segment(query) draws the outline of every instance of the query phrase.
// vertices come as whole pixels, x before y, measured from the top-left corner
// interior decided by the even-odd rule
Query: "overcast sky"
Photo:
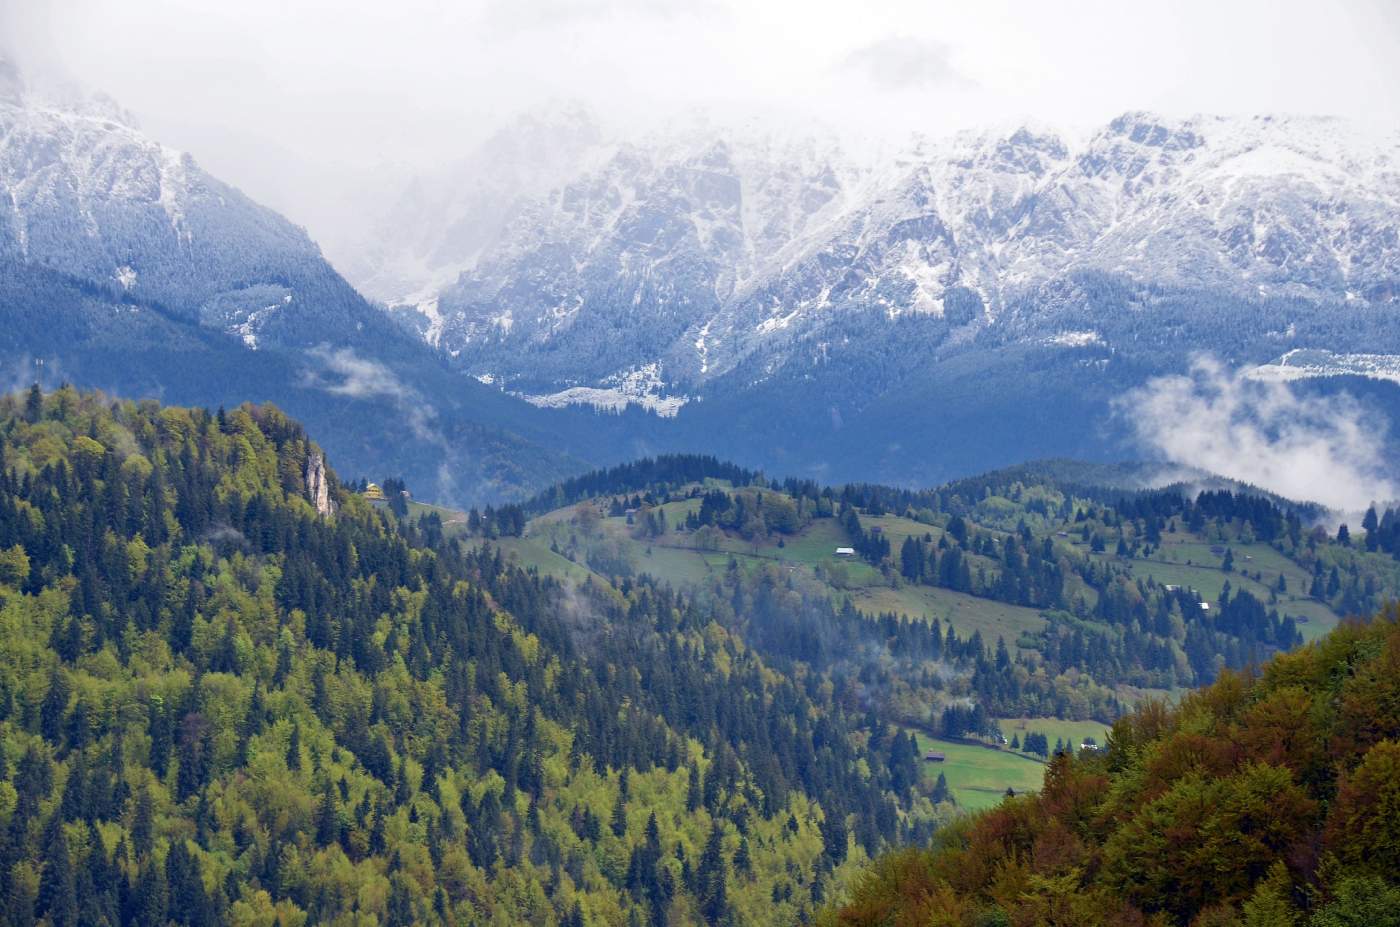
[[[721,113],[769,111],[870,132],[914,129],[937,134],[968,126],[1030,118],[1054,125],[1089,126],[1131,108],[1188,113],[1326,113],[1392,123],[1400,111],[1400,3],[1395,0],[1123,3],[971,0],[474,0],[0,0],[0,40],[29,68],[61,68],[71,79],[114,96],[160,140],[190,150],[206,167],[313,228],[336,212],[328,201],[353,195],[346,182],[387,161],[426,166],[456,157],[515,112],[550,100],[579,98],[610,119],[632,124],[700,105]]]

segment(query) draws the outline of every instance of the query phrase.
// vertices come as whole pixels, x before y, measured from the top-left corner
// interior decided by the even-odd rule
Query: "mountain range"
[[[1395,313],[1400,273],[1400,165],[1396,137],[1335,120],[1279,117],[1173,119],[1133,112],[1080,136],[1034,127],[922,139],[877,154],[852,152],[834,136],[691,125],[622,138],[577,105],[524,116],[455,163],[410,182],[362,233],[337,239],[330,262],[305,231],[145,134],[111,100],[45,98],[0,65],[0,299],[11,320],[0,346],[15,383],[65,379],[122,394],[209,405],[273,399],[323,434],[346,473],[400,473],[422,492],[453,501],[517,498],[569,473],[647,453],[702,450],[785,474],[921,485],[1038,456],[1120,459],[1141,453],[1120,397],[1154,377],[1186,370],[1197,351],[1304,392],[1356,392],[1383,423],[1400,419]]]
[[[394,244],[344,263],[411,330],[469,375],[541,406],[644,407],[673,420],[657,439],[704,446],[748,463],[823,477],[921,483],[1040,455],[1131,456],[1136,436],[1114,402],[1155,376],[1183,372],[1202,351],[1261,380],[1297,356],[1328,358],[1285,372],[1300,393],[1353,391],[1371,405],[1377,430],[1396,419],[1397,395],[1385,375],[1400,351],[1394,308],[1400,271],[1400,152],[1396,134],[1331,118],[1125,115],[1078,135],[1025,126],[913,142],[876,154],[850,152],[835,137],[696,124],[632,139],[614,137],[579,107],[523,117],[449,172],[417,179],[369,238]],[[468,201],[488,220],[462,236]]]
[[[534,116],[491,139],[473,163],[511,164],[516,185],[502,185],[501,169],[473,171],[467,196],[428,195],[415,183],[391,219],[395,229],[439,230],[431,241],[405,241],[397,265],[402,291],[376,294],[415,313],[417,330],[480,376],[504,378],[528,388],[622,385],[642,371],[656,387],[695,392],[728,375],[756,353],[785,355],[845,314],[944,318],[964,339],[1019,318],[1016,308],[1027,298],[1043,303],[1048,287],[1090,272],[1159,288],[1207,290],[1244,302],[1288,298],[1365,307],[1390,305],[1400,276],[1400,163],[1396,137],[1329,119],[1199,117],[1175,121],[1144,113],[1128,113],[1076,142],[1044,128],[919,140],[874,164],[846,155],[835,140],[693,130],[635,142],[612,142],[585,114],[571,107],[546,126]],[[1065,346],[1093,344],[1098,332],[1044,332]],[[473,208],[487,218],[468,239],[458,233]],[[448,285],[432,285],[455,266],[462,272]],[[415,259],[432,269],[415,277],[406,269]],[[560,170],[559,154],[576,166],[570,176]],[[374,232],[375,241],[391,239],[387,226]],[[366,285],[383,285],[383,277],[368,273]]]
[[[70,381],[124,395],[147,396],[212,406],[273,399],[327,430],[349,473],[403,475],[422,490],[444,498],[487,499],[514,495],[585,466],[555,436],[574,434],[568,446],[588,451],[591,415],[545,413],[455,372],[432,349],[394,323],[379,305],[364,298],[330,265],[305,230],[204,171],[192,157],[147,137],[119,107],[99,97],[56,98],[28,88],[15,66],[0,62],[0,298],[8,321],[0,339],[9,380]]]

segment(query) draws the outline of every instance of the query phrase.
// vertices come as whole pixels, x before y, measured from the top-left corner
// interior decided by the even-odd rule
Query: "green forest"
[[[920,787],[915,738],[871,715],[841,678],[797,664],[772,666],[709,604],[652,584],[569,586],[505,562],[499,550],[423,533],[364,501],[325,472],[332,514],[314,508],[307,480],[319,451],[298,426],[271,406],[210,413],[62,391],[6,398],[0,405],[0,635],[0,891],[8,924],[528,923],[551,924],[794,923],[828,900],[868,855],[928,834],[942,812]]]
[[[0,914],[6,924],[467,924],[610,925],[856,923],[1218,923],[1279,897],[1310,917],[1341,917],[1349,898],[1376,898],[1396,832],[1394,795],[1367,806],[1351,782],[1380,783],[1394,722],[1393,624],[1332,629],[1340,612],[1395,596],[1395,514],[1370,514],[1355,536],[1306,527],[1316,513],[1250,492],[1123,492],[1075,484],[1049,473],[1007,472],[927,491],[782,482],[705,457],[661,457],[577,478],[522,504],[459,513],[415,501],[401,479],[340,478],[302,427],[271,405],[208,412],[61,389],[0,398]],[[1220,857],[1108,863],[1156,825],[1115,833],[1188,778],[1196,788],[1151,820],[1219,834]],[[1192,900],[1167,883],[1234,860],[1226,851],[1249,854],[1243,874]],[[1264,720],[1294,737],[1281,747],[1241,733],[1283,667],[1292,667]],[[1346,844],[1332,815],[1344,803],[1370,843]],[[1347,702],[1364,662],[1379,682]],[[1235,818],[1188,817],[1216,805],[1239,809]],[[1174,731],[1190,737],[1154,760]],[[1274,658],[1261,678],[1237,671]]]

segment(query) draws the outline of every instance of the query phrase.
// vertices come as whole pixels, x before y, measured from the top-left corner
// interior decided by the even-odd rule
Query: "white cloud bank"
[[[1176,464],[1191,466],[1256,485],[1292,499],[1315,501],[1345,513],[1363,510],[1371,501],[1397,498],[1397,486],[1385,468],[1385,424],[1347,396],[1307,397],[1297,395],[1286,383],[1254,381],[1226,368],[1210,357],[1197,357],[1189,374],[1156,378],[1118,400],[1117,411],[1130,423],[1141,443]]]

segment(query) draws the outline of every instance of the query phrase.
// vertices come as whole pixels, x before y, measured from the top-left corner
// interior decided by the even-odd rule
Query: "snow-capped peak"
[[[524,187],[508,176],[493,191],[494,213],[457,200],[456,223],[480,232],[449,266],[462,272],[453,283],[414,286],[434,299],[423,329],[468,367],[533,382],[531,390],[551,394],[581,386],[601,388],[654,361],[659,379],[674,388],[724,374],[758,350],[774,350],[847,310],[946,317],[950,325],[994,324],[1004,307],[1021,295],[1077,271],[1101,271],[1152,284],[1214,288],[1242,297],[1290,294],[1313,299],[1386,299],[1400,277],[1400,171],[1396,135],[1337,120],[1289,116],[1175,118],[1137,110],[1084,133],[1031,124],[918,138],[877,158],[855,157],[834,137],[692,121],[629,140],[601,131]]]

